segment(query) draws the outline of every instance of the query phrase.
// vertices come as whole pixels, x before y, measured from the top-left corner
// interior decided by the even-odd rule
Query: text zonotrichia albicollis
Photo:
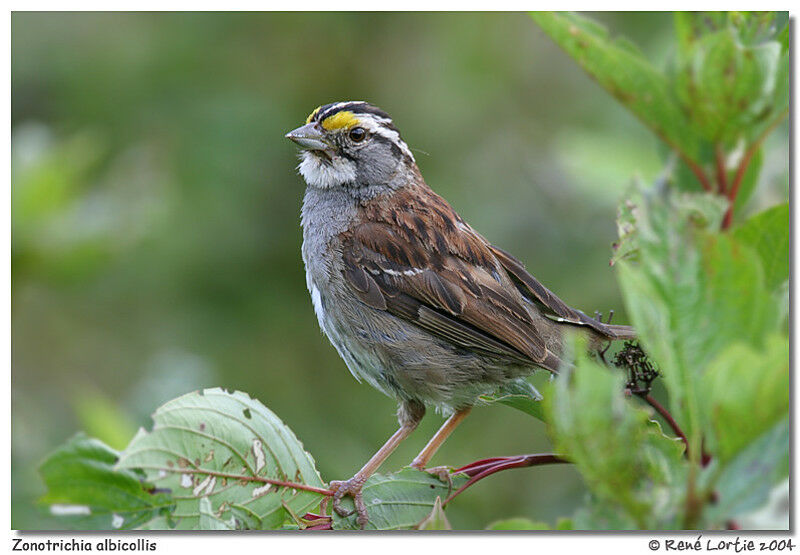
[[[299,170],[308,185],[302,207],[303,247],[307,284],[321,328],[341,355],[353,375],[399,401],[398,419],[401,427],[350,481],[332,482],[335,509],[342,514],[339,502],[345,494],[354,497],[361,526],[368,521],[360,490],[365,481],[420,422],[428,404],[450,417],[411,464],[423,470],[432,456],[481,395],[541,368],[555,373],[559,368],[564,328],[583,328],[595,344],[634,337],[631,327],[604,324],[568,306],[526,271],[522,263],[477,234],[423,179],[412,155],[387,113],[365,102],[335,102],[318,108],[309,116],[305,125],[285,135],[303,148]]]

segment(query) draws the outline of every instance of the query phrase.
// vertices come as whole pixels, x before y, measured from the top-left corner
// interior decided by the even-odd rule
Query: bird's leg
[[[403,403],[398,412],[398,419],[400,423],[400,427],[354,476],[346,481],[330,481],[330,489],[334,491],[332,508],[343,518],[353,513],[341,507],[341,499],[348,494],[353,498],[358,516],[357,523],[363,529],[368,521],[368,517],[361,490],[366,481],[392,453],[402,441],[412,433],[424,415],[425,409],[421,403],[411,401]]]
[[[468,407],[457,411],[447,419],[422,450],[412,462],[410,466],[422,470],[425,468],[430,460],[443,443],[461,422],[470,412],[472,407]]]
[[[609,309],[608,319],[603,323],[603,316],[601,312],[595,310],[595,319],[601,323],[610,324],[612,319],[614,315],[614,309]],[[605,359],[605,355],[611,344],[609,340],[601,351],[598,351],[598,355],[604,364],[608,364],[607,360]]]
[[[420,453],[415,457],[410,466],[417,469],[425,471],[437,477],[443,482],[448,483],[448,489],[452,490],[452,479],[448,467],[438,467],[426,469],[427,464],[439,448],[460,423],[469,413],[472,407],[468,407],[455,412],[450,416],[429,441]]]

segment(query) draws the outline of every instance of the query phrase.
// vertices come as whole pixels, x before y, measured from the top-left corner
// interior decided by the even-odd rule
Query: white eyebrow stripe
[[[416,161],[410,149],[402,139],[398,131],[390,128],[393,123],[392,119],[365,112],[366,113],[353,113],[359,121],[359,124],[370,132],[381,136],[399,147],[404,154],[414,162]],[[319,122],[327,118],[329,114],[349,105],[353,105],[362,101],[350,101],[346,102],[340,102],[332,106],[322,114],[318,116]]]
[[[406,155],[414,162],[414,157],[409,148],[401,138],[398,132],[380,125],[376,125],[371,131],[385,138],[398,146],[403,152]]]
[[[344,107],[349,106],[353,106],[361,104],[368,104],[364,101],[343,101],[335,104],[326,109],[324,113],[318,115],[319,122],[322,121],[326,118],[331,114],[339,110]]]

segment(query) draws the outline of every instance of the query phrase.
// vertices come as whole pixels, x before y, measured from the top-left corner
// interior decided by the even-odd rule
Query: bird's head
[[[302,149],[299,171],[310,186],[322,188],[343,187],[361,187],[387,183],[403,167],[412,168],[415,164],[414,158],[388,114],[376,107],[362,101],[348,101],[328,104],[318,107],[307,117],[306,124],[286,134],[287,138],[298,144]]]

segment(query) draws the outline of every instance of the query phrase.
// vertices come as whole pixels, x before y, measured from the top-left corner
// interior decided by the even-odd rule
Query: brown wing
[[[586,326],[609,338],[613,338],[618,335],[611,328],[627,329],[627,326],[609,326],[589,317],[581,311],[571,308],[533,276],[527,272],[523,264],[510,254],[495,246],[490,246],[490,248],[509,275],[514,279],[515,283],[523,295],[534,303],[546,314],[558,320],[570,324]]]
[[[556,371],[557,360],[547,349],[524,305],[525,301],[508,276],[485,240],[472,230],[441,197],[425,187],[416,191],[404,191],[372,201],[365,206],[364,222],[342,235],[343,244],[344,276],[364,303],[416,324],[434,335],[463,348],[525,364],[538,365]]]

